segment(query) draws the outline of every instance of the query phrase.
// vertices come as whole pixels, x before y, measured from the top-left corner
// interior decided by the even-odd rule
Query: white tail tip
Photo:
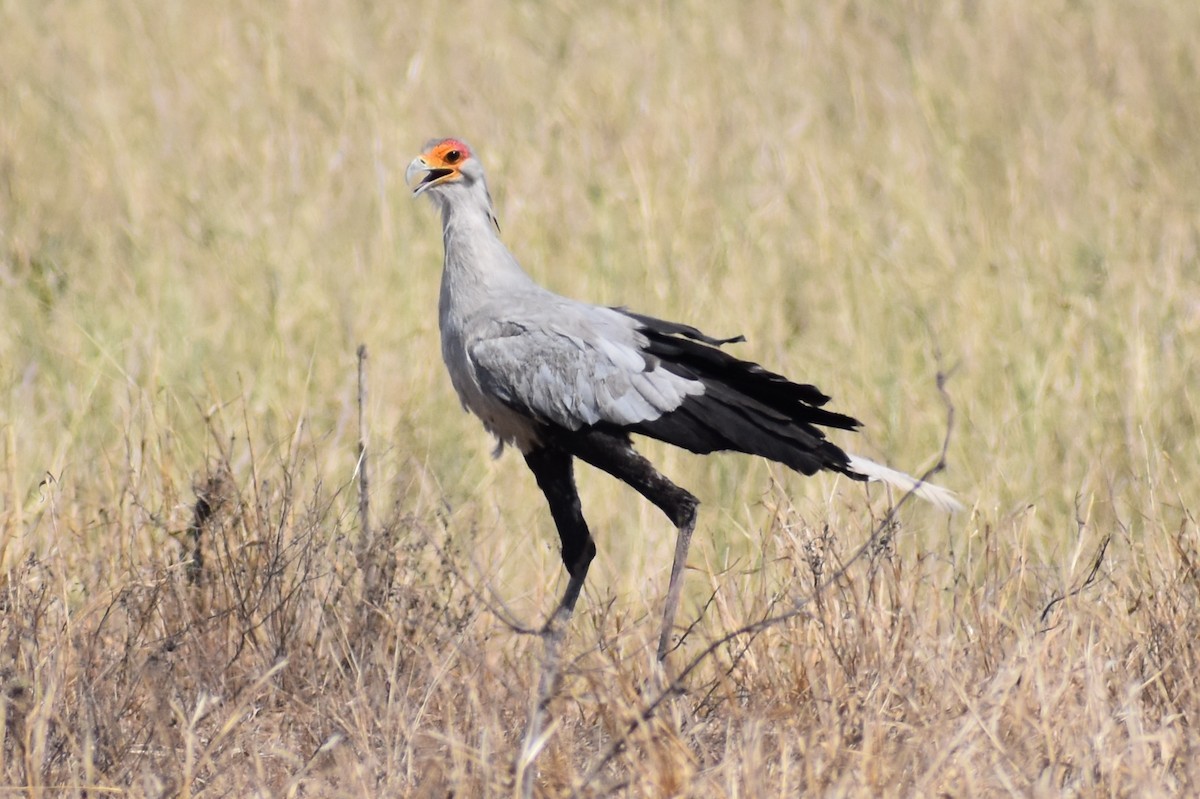
[[[934,505],[945,512],[964,511],[964,507],[952,491],[931,483],[921,481],[910,475],[855,455],[849,455],[849,466],[851,470],[873,481],[883,482],[905,492],[911,492],[916,496]]]

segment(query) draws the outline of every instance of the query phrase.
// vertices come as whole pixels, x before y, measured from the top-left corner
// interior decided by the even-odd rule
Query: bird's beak
[[[405,174],[406,185],[412,185],[415,177],[424,176],[413,189],[413,195],[417,196],[427,189],[444,181],[450,176],[454,174],[456,170],[430,166],[423,157],[419,156],[408,165]]]

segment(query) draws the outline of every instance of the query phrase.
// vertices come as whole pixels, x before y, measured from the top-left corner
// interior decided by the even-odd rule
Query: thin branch
[[[1080,594],[1094,583],[1105,559],[1107,549],[1112,539],[1112,535],[1108,535],[1102,541],[1093,560],[1092,566],[1087,577],[1078,587],[1053,599],[1046,605],[1039,618],[1039,622],[1044,624],[1054,607],[1065,600]]]
[[[457,566],[455,561],[443,547],[428,537],[425,542],[437,553],[445,565],[461,582],[472,596],[481,603],[486,611],[490,613],[514,634],[522,635],[541,636],[545,631],[546,625],[535,627],[518,620],[517,616],[507,605],[488,579],[481,580],[484,589],[471,580],[464,571]],[[482,573],[484,568],[468,553],[475,571]]]
[[[366,404],[368,395],[366,366],[367,356],[366,344],[360,344],[357,349],[357,372],[358,390],[357,394],[358,414],[358,460],[357,464],[359,496],[358,508],[360,521],[361,535],[359,546],[359,568],[365,568],[364,561],[370,547],[371,539],[369,513],[369,475],[367,451],[368,445]]]

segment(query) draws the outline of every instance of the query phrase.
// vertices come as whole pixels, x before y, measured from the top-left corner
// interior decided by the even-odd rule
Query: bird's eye
[[[461,159],[462,155],[459,150],[451,150],[445,154],[444,161],[449,164],[455,164]]]

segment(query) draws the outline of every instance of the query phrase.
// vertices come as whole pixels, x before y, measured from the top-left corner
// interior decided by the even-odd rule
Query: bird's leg
[[[670,640],[674,627],[674,619],[677,611],[683,584],[683,573],[685,568],[692,535],[694,531],[696,514],[696,503],[693,502],[685,518],[678,528],[674,557],[664,607],[662,626],[656,655],[660,661],[664,659],[669,649]]]
[[[627,438],[593,430],[571,434],[566,444],[572,453],[586,462],[627,483],[663,511],[679,530],[665,604],[657,654],[659,660],[663,660],[668,650],[682,588],[683,576],[699,503],[695,496],[676,485],[656,470],[648,460],[635,451]]]
[[[548,502],[562,545],[562,559],[569,576],[567,587],[558,606],[547,624],[548,629],[567,620],[571,615],[583,586],[589,566],[597,551],[583,516],[574,478],[572,454],[552,446],[545,446],[525,454],[526,461]]]
[[[525,736],[517,767],[522,797],[531,797],[536,773],[534,762],[545,743],[544,729],[550,701],[556,691],[561,674],[561,660],[560,649],[567,622],[572,614],[596,550],[583,516],[573,474],[573,457],[567,452],[548,446],[524,454],[526,461],[546,497],[562,543],[562,558],[569,575],[568,583],[562,598],[542,632],[545,647],[541,672],[536,692],[531,705]]]

